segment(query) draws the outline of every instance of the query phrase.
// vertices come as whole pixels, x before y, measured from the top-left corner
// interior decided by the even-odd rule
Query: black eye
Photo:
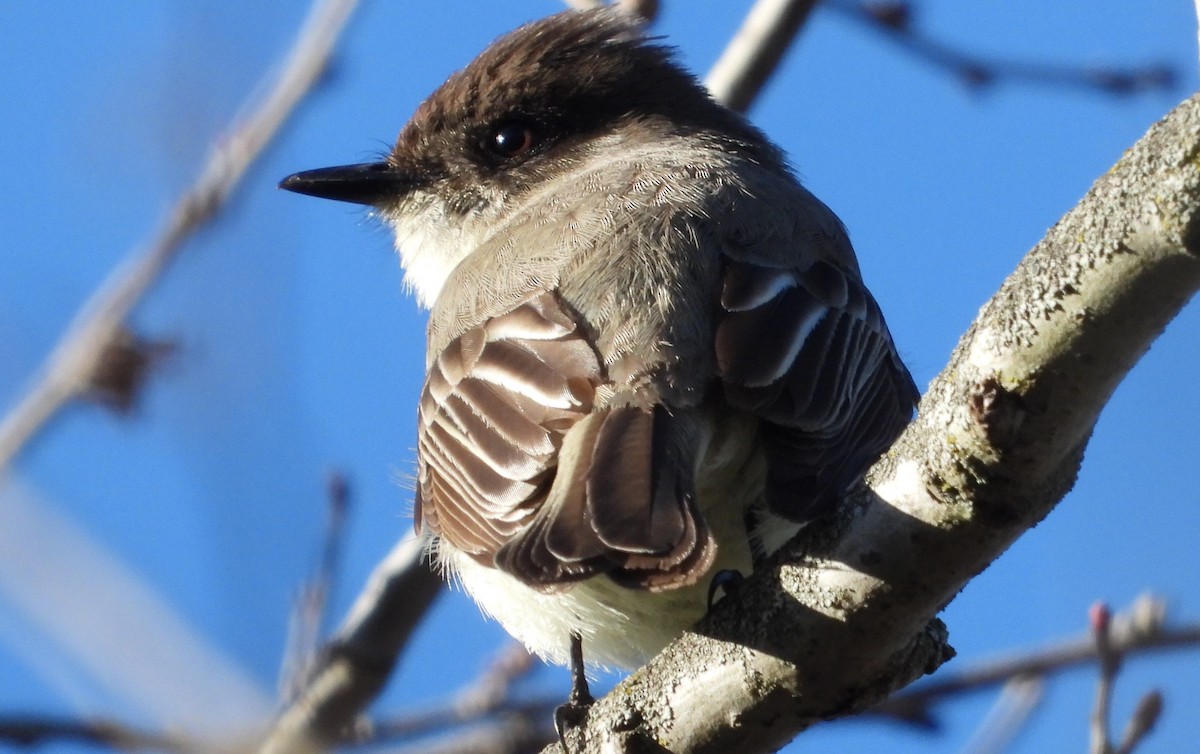
[[[534,129],[529,124],[517,121],[506,121],[495,125],[490,131],[485,144],[488,150],[494,154],[505,159],[519,156],[532,149],[536,141]]]

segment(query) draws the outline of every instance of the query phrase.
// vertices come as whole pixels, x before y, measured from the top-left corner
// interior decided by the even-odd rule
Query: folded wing
[[[908,422],[919,394],[898,356],[878,306],[855,273],[824,259],[809,260],[805,266],[777,266],[764,259],[759,263],[744,255],[726,260],[715,345],[719,372],[727,402],[761,417],[760,437],[768,464],[766,498],[771,510],[796,521],[818,516],[889,447]]]
[[[661,589],[695,582],[710,566],[715,547],[694,502],[691,438],[659,406],[596,408],[596,389],[606,381],[600,358],[568,308],[551,292],[542,292],[454,339],[432,363],[419,405],[418,526],[426,526],[471,557],[547,589],[602,572],[634,588]]]

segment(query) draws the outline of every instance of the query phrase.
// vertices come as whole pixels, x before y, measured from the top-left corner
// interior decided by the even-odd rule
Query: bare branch
[[[912,23],[912,14],[909,3],[892,0],[825,0],[825,7],[842,13],[881,33],[889,40],[911,54],[951,73],[969,86],[982,87],[1001,81],[1091,89],[1114,95],[1128,95],[1143,91],[1168,89],[1175,85],[1176,74],[1172,67],[1164,63],[1146,65],[1139,68],[1088,67],[1014,60],[989,59],[963,50],[919,32]]]
[[[816,721],[857,712],[940,665],[950,654],[943,625],[932,617],[971,579],[1057,504],[1071,486],[1096,418],[1118,383],[1200,285],[1200,107],[1200,96],[1184,102],[1146,135],[1030,253],[983,310],[925,396],[917,419],[867,477],[870,489],[853,492],[833,519],[813,523],[698,625],[594,706],[572,743],[590,750],[619,750],[652,742],[676,753],[773,750]]]
[[[526,730],[548,742],[555,737],[548,723],[561,697],[513,699],[511,686],[533,667],[532,657],[520,646],[512,643],[502,650],[477,680],[438,706],[371,724],[351,741],[356,744],[394,744],[459,728],[435,747],[449,752],[480,751],[481,731]],[[930,709],[939,701],[1010,684],[1015,680],[1046,677],[1098,661],[1095,639],[1089,634],[997,659],[985,660],[946,678],[930,681],[894,696],[867,711],[866,715],[881,716],[927,729],[936,728]],[[82,740],[122,750],[157,750],[187,754],[214,751],[213,741],[198,743],[176,735],[138,730],[119,722],[102,720],[78,721],[22,716],[0,717],[0,740],[17,745],[32,745],[60,740]],[[1160,601],[1143,597],[1131,612],[1115,616],[1111,625],[1111,647],[1126,657],[1164,650],[1200,647],[1200,622],[1164,628]],[[1150,692],[1141,699],[1117,752],[1129,752],[1154,725],[1163,708],[1159,692]],[[1020,714],[1037,690],[1029,686],[1016,688],[1016,704],[1004,703],[1005,722]]]
[[[426,742],[397,750],[394,754],[524,754],[537,749],[555,738],[554,732],[549,723],[550,717],[544,714],[538,717],[519,712],[514,712],[498,716],[441,742],[430,743]]]
[[[1002,691],[982,723],[962,750],[966,754],[1001,754],[1024,727],[1042,700],[1045,684],[1041,678],[1015,677],[1004,684]]]
[[[552,712],[562,699],[514,702],[511,694],[513,684],[537,665],[536,661],[523,647],[514,643],[503,648],[487,669],[473,682],[459,691],[448,701],[429,709],[382,720],[372,725],[355,743],[391,742],[430,735],[457,726],[468,726],[489,717],[519,715],[541,721],[548,730]]]
[[[971,667],[946,677],[924,682],[886,700],[870,710],[868,714],[881,714],[926,727],[931,723],[930,709],[936,702],[968,692],[992,689],[1014,678],[1047,676],[1093,663],[1100,659],[1094,635],[1090,632],[1079,637],[1054,643],[1040,649],[1020,652],[1011,656],[981,661]],[[1116,616],[1110,621],[1109,644],[1113,651],[1124,656],[1164,650],[1200,647],[1200,622],[1164,628],[1160,611],[1140,608],[1141,600],[1129,613]],[[1160,605],[1157,600],[1149,600],[1153,605]]]
[[[1163,703],[1162,694],[1155,689],[1142,697],[1126,728],[1120,745],[1114,748],[1110,734],[1111,700],[1117,674],[1122,666],[1125,654],[1121,646],[1114,641],[1111,617],[1107,606],[1097,602],[1089,611],[1089,620],[1100,668],[1096,701],[1090,719],[1090,754],[1129,754],[1153,727],[1161,714]],[[1165,610],[1160,606],[1156,609],[1152,606],[1141,611],[1149,616],[1160,626]],[[1145,605],[1147,600],[1140,600],[1138,604]]]
[[[716,100],[739,112],[746,112],[778,65],[815,4],[817,0],[757,0],[721,56],[705,78],[705,84]]]
[[[351,731],[359,713],[374,699],[387,681],[404,646],[434,600],[442,591],[442,578],[428,567],[425,538],[410,535],[400,541],[372,574],[340,630],[324,648],[302,690],[279,718],[260,749],[262,753],[295,754],[324,751],[345,738],[355,738]]]
[[[350,502],[349,482],[340,471],[330,472],[327,482],[327,517],[319,563],[311,581],[304,585],[296,599],[289,625],[288,640],[281,672],[282,699],[290,701],[302,691],[302,683],[309,675],[312,664],[316,662],[318,645],[326,630],[329,596],[339,571],[345,535],[345,523]]]
[[[1111,615],[1106,605],[1098,603],[1091,608],[1089,614],[1091,631],[1099,663],[1100,675],[1098,680],[1096,698],[1089,722],[1090,740],[1089,749],[1092,754],[1113,754],[1108,732],[1111,707],[1111,697],[1115,679],[1121,664],[1121,654],[1112,646],[1110,634]]]
[[[32,388],[0,423],[0,475],[4,472],[29,439],[68,402],[85,395],[95,387],[99,372],[112,348],[126,337],[125,320],[144,294],[160,276],[194,232],[212,219],[251,165],[325,69],[335,43],[358,0],[322,0],[314,6],[283,67],[276,83],[247,119],[217,145],[194,185],[178,200],[153,240],[111,273],[78,312],[73,323],[41,369],[41,374]]]

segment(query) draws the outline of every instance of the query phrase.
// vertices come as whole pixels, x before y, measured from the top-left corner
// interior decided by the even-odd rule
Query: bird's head
[[[425,306],[431,306],[448,274],[529,194],[576,170],[610,158],[647,141],[692,135],[713,142],[714,148],[747,152],[754,159],[778,160],[776,150],[740,116],[714,102],[700,83],[673,60],[671,49],[644,35],[641,24],[622,12],[605,9],[593,11],[567,11],[526,25],[497,40],[461,71],[456,72],[421,105],[401,131],[392,151],[380,162],[311,170],[288,176],[279,186],[303,194],[369,205],[394,231],[407,281]]]

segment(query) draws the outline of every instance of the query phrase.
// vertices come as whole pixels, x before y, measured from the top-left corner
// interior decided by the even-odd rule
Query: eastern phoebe
[[[572,635],[581,636],[590,662],[627,667],[639,665],[703,615],[710,579],[721,570],[751,571],[755,560],[782,544],[802,523],[826,512],[905,427],[919,394],[897,354],[878,306],[864,286],[849,239],[836,215],[797,182],[779,149],[740,115],[714,102],[699,82],[675,63],[670,49],[644,36],[637,22],[615,11],[569,11],[526,25],[497,41],[420,105],[384,161],[292,174],[280,186],[296,192],[368,205],[393,229],[407,284],[430,312],[426,381],[419,402],[416,525],[432,532],[436,557],[482,607],[534,652],[559,664],[570,660]]]

